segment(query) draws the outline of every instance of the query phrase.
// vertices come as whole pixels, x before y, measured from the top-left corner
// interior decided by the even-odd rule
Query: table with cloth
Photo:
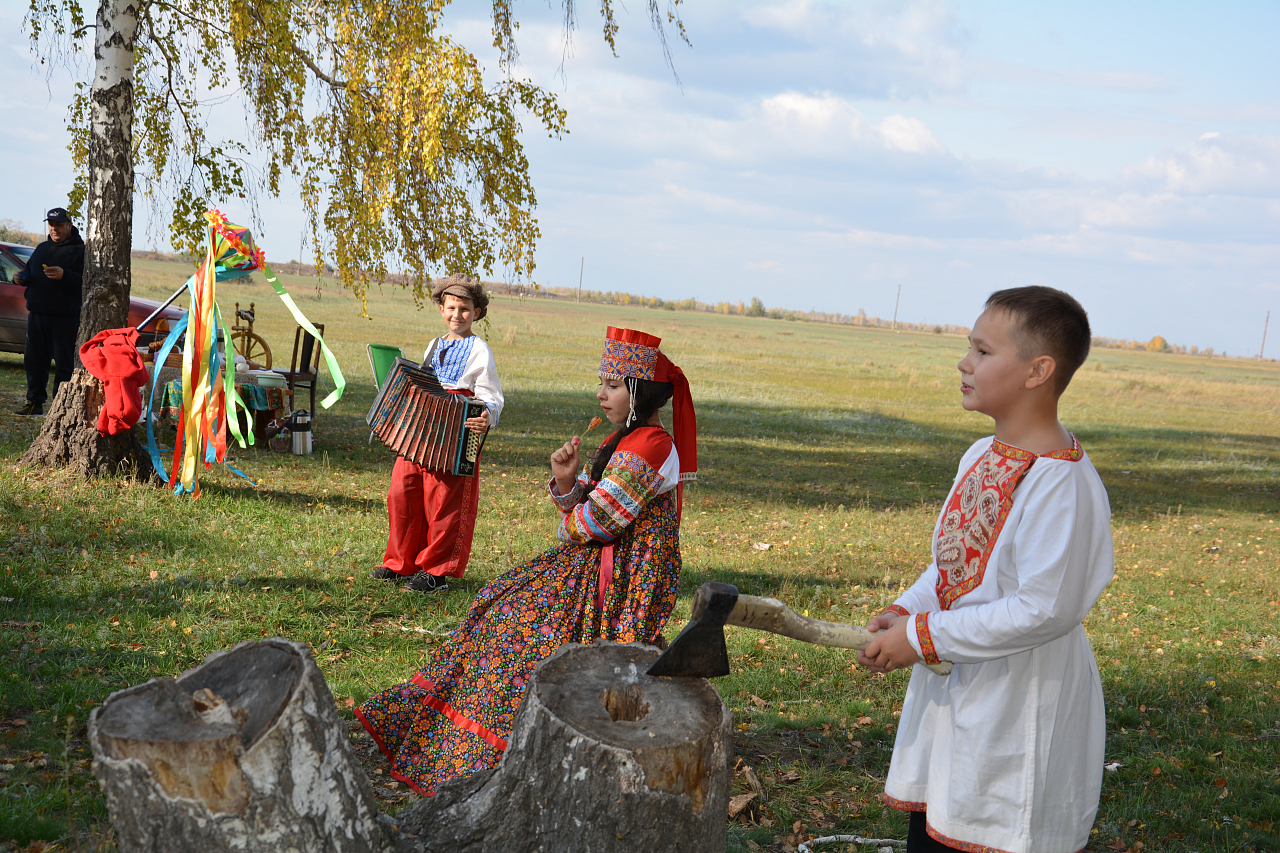
[[[253,412],[255,440],[268,437],[268,427],[273,420],[282,419],[288,415],[286,394],[284,389],[263,387],[251,382],[235,383],[235,390],[249,410]],[[154,410],[163,422],[182,406],[182,379],[178,377],[165,382]]]

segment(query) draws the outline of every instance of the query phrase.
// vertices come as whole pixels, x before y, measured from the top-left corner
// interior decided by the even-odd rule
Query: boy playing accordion
[[[478,466],[475,475],[467,477],[427,469],[397,456],[388,495],[389,537],[382,565],[371,573],[371,577],[392,580],[409,578],[408,588],[424,593],[448,590],[447,577],[462,578],[469,558],[478,507]],[[489,301],[481,283],[460,274],[436,280],[432,296],[446,325],[448,333],[429,342],[423,362],[431,367],[446,390],[479,399],[487,407],[482,416],[466,420],[466,427],[481,435],[496,426],[505,403],[491,349],[471,331],[474,322],[486,316]]]

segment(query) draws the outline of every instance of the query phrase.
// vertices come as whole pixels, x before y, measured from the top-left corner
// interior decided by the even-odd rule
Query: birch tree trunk
[[[101,0],[96,16],[94,77],[90,94],[91,127],[81,319],[77,340],[76,367],[71,381],[62,383],[36,440],[20,460],[25,464],[47,468],[73,466],[87,477],[132,470],[143,478],[151,473],[151,465],[132,431],[108,438],[97,435],[95,425],[103,397],[100,381],[90,376],[79,362],[78,347],[104,329],[122,327],[127,323],[131,278],[131,244],[133,203],[132,126],[134,110],[134,46],[139,26],[138,7],[143,0]]]
[[[91,715],[87,730],[94,755],[93,772],[105,790],[109,812],[123,853],[388,853],[394,845],[394,821],[379,812],[367,778],[350,750],[330,691],[306,645],[281,639],[242,643],[228,652],[217,652],[175,680],[157,679],[113,694]]]
[[[526,853],[724,853],[732,745],[732,716],[708,681],[691,678],[653,678],[644,673],[659,653],[651,647],[600,641],[591,645],[566,644],[534,670],[505,754],[496,768],[444,783],[434,796],[418,801],[394,818],[378,812],[366,777],[350,751],[329,690],[306,645],[276,639],[243,643],[174,679],[157,679],[113,694],[91,715],[88,727],[94,773],[104,789],[122,853]]]
[[[516,718],[507,750],[496,769],[447,782],[431,797],[419,801],[397,815],[399,850],[405,853],[677,853],[715,853],[726,850],[727,809],[733,747],[732,716],[708,681],[694,678],[654,678],[644,673],[659,654],[651,647],[600,641],[590,645],[566,644],[536,668]]]

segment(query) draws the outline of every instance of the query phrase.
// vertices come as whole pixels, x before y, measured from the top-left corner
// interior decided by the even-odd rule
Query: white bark
[[[240,644],[230,651],[212,654],[204,663],[173,680],[158,679],[113,694],[90,717],[88,732],[94,755],[93,772],[105,789],[108,808],[122,853],[382,853],[393,848],[393,821],[379,813],[366,777],[349,748],[328,687],[305,644],[277,639]]]
[[[130,285],[130,260],[133,202],[132,144],[134,48],[139,26],[138,8],[141,0],[101,0],[96,17],[95,46],[95,70],[90,95],[90,127],[89,176],[84,235],[86,244],[81,327],[79,337],[81,344],[103,329],[123,326],[127,320]]]

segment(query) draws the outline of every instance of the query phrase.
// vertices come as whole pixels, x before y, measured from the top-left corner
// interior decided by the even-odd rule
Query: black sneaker
[[[369,577],[373,579],[392,580],[396,580],[403,579],[404,576],[397,573],[385,567],[380,567],[369,572]]]
[[[43,405],[29,401],[15,413],[21,416],[38,416],[43,415]]]
[[[407,587],[415,591],[427,593],[442,592],[449,590],[448,582],[442,577],[433,575],[423,571],[419,571],[409,580]]]

